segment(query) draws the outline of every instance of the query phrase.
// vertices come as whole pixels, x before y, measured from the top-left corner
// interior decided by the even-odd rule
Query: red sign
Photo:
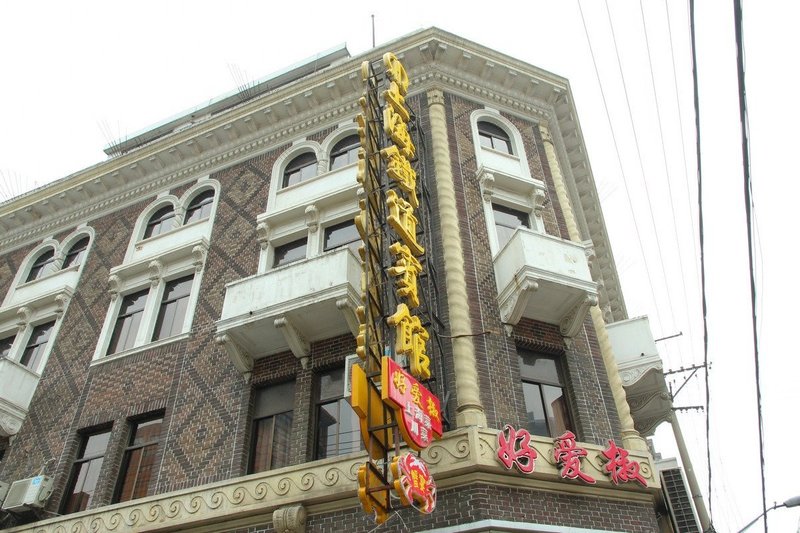
[[[628,459],[629,451],[618,447],[613,440],[609,440],[609,448],[602,452],[605,457],[610,460],[605,464],[605,470],[610,476],[613,483],[636,481],[640,483],[642,486],[647,487],[647,483],[640,473],[640,466],[638,462]]]
[[[441,437],[442,433],[442,425],[440,404],[439,399],[399,365],[389,357],[384,356],[382,360],[382,400],[396,410],[399,428],[406,443],[414,450],[419,451],[429,445],[433,439]]]
[[[586,457],[588,453],[585,449],[578,446],[575,435],[571,431],[567,431],[554,441],[553,456],[556,464],[561,466],[560,476],[565,479],[580,479],[585,482],[591,484],[595,484],[596,480],[581,470],[581,458]]]
[[[506,425],[502,431],[498,434],[498,458],[506,468],[510,470],[514,465],[522,473],[529,474],[533,472],[535,467],[536,451],[530,446],[531,434],[525,429],[516,430],[511,425]]]
[[[428,514],[434,511],[436,504],[436,485],[426,463],[420,457],[407,453],[393,458],[391,469],[395,480],[394,486],[404,506],[413,502],[420,512]]]

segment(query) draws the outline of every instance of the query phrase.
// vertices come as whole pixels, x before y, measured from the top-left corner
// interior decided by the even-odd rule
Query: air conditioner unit
[[[53,489],[53,479],[47,476],[41,476],[14,481],[11,485],[1,508],[6,511],[19,512],[35,508],[42,508],[51,494]]]

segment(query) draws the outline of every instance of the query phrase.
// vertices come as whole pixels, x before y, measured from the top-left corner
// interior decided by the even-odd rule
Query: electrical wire
[[[750,161],[748,133],[749,129],[746,96],[744,62],[743,29],[741,0],[733,0],[736,45],[737,49],[737,70],[739,105],[741,128],[743,178],[747,231],[750,286],[751,314],[757,409],[761,484],[764,531],[768,532],[765,476],[764,432],[760,373],[758,331],[756,310],[757,306],[756,287],[754,268],[753,217],[752,209],[753,205],[750,169]]]
[[[603,102],[605,113],[611,135],[612,143],[614,147],[626,196],[631,214],[634,228],[642,258],[653,302],[657,300],[655,294],[653,280],[646,256],[644,253],[644,248],[638,223],[634,211],[626,174],[623,166],[615,131],[610,115],[604,89],[600,79],[599,72],[594,52],[589,35],[583,11],[580,0],[577,0],[577,2],[595,73],[596,78]],[[660,315],[656,315],[662,332],[664,330]]]
[[[637,130],[633,116],[626,80],[622,67],[616,35],[607,0],[604,0],[608,20],[610,28],[619,72],[622,83],[628,114],[632,129],[635,148],[648,204],[650,219],[655,234],[658,235],[657,226],[655,221],[653,205],[644,167]],[[665,293],[669,311],[673,326],[676,324],[674,308],[668,287],[666,287],[667,277],[665,266],[664,257],[661,247],[660,239],[656,238],[655,243],[664,284],[666,289]],[[680,344],[677,345],[680,360],[683,364],[683,358]],[[656,305],[655,299],[653,304]]]
[[[712,471],[710,437],[711,406],[709,388],[709,376],[710,372],[708,350],[707,297],[705,279],[704,223],[703,214],[701,138],[699,102],[699,92],[697,70],[695,19],[695,9],[694,0],[689,0],[690,10],[690,24],[693,89],[693,96],[695,115],[695,139],[697,172],[699,229],[701,281],[703,328],[703,342],[704,364],[706,368],[705,377],[705,404],[706,422],[705,426],[706,440],[706,457],[708,484],[708,508],[710,519],[709,531],[714,531],[713,521],[714,522],[712,490]]]
[[[670,207],[672,215],[672,226],[678,257],[679,266],[682,273],[685,271],[683,254],[681,250],[681,241],[678,234],[678,229],[677,219],[671,184],[671,179],[665,146],[663,125],[660,110],[660,105],[657,92],[650,44],[644,12],[643,1],[639,0],[640,11],[644,33],[651,83],[655,106],[662,157],[666,179]],[[684,298],[683,299],[686,315],[686,319],[689,331],[689,340],[693,347],[695,336],[689,308],[689,295],[686,283],[686,276],[681,275],[681,280]],[[696,272],[695,267],[691,271]]]

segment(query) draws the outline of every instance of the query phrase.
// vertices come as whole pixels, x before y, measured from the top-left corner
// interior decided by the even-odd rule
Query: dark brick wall
[[[484,484],[475,484],[437,492],[437,509],[429,515],[424,515],[411,508],[404,508],[392,513],[387,521],[378,527],[359,507],[308,516],[306,533],[341,532],[356,533],[425,531],[436,528],[449,527],[490,519],[517,522],[524,522],[555,526],[589,528],[637,533],[655,533],[659,531],[653,507],[647,504],[600,498]],[[266,525],[234,530],[229,533],[270,533],[274,531],[270,523]]]

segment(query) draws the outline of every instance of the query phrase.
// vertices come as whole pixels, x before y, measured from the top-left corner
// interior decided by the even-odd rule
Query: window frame
[[[278,268],[307,259],[309,252],[309,240],[307,234],[299,238],[290,240],[289,240],[281,244],[274,245],[273,250],[271,264],[271,268],[274,269]],[[303,255],[294,259],[286,260],[279,258],[279,252],[283,249],[290,251],[303,248]],[[287,248],[293,245],[297,245],[299,243],[303,243],[293,248]]]
[[[324,227],[322,237],[322,249],[323,253],[339,249],[339,248],[346,247],[350,248],[354,253],[358,254],[358,249],[362,241],[356,227],[353,219],[345,219],[347,220],[331,223]],[[344,228],[352,226],[354,233],[354,239],[346,242],[342,242],[331,246],[328,245],[329,236],[330,236],[329,232]]]
[[[155,342],[170,338],[181,334],[185,325],[189,302],[193,291],[195,274],[193,273],[175,278],[164,283],[161,297],[150,341]],[[177,313],[172,317],[172,325],[169,329],[169,333],[164,335],[162,321],[166,312],[173,303],[179,310],[181,306],[179,302],[186,301],[180,318],[176,319]],[[169,294],[169,289],[177,287],[181,284],[187,284],[188,281],[188,290],[184,293],[179,293],[176,295]],[[175,331],[175,323],[180,323],[179,331]]]
[[[217,198],[217,191],[212,188],[205,188],[194,194],[189,200],[186,207],[182,222],[184,226],[209,219],[214,213],[214,209]],[[192,220],[189,219],[198,211],[200,212],[199,218]],[[197,205],[194,203],[199,200]]]
[[[91,243],[91,237],[87,234],[81,234],[83,235],[73,241],[64,256],[64,258],[61,264],[61,270],[77,267],[81,266],[88,255],[89,247]],[[85,243],[82,248],[76,249],[81,243]]]
[[[493,201],[491,205],[493,227],[498,251],[502,250],[511,239],[515,231],[521,226],[531,230],[531,213],[528,211]],[[522,224],[512,227],[499,221],[496,215],[497,211],[506,215],[515,216],[519,219],[523,219],[527,220],[527,224]],[[503,240],[499,231],[499,227],[505,228],[509,230],[507,239]]]
[[[569,396],[562,361],[563,356],[549,354],[518,348],[517,350],[520,374],[520,381],[523,394],[523,402],[525,406],[525,426],[532,435],[556,438],[568,430],[576,434],[574,420],[569,403]],[[525,384],[535,387],[538,392],[538,398],[544,413],[543,422],[549,434],[544,435],[535,432],[534,428],[527,422],[527,416],[530,411],[525,395]],[[563,410],[563,427],[551,427],[551,419],[556,423],[560,422],[554,412],[552,418],[548,410],[547,398],[544,391],[544,387],[559,389]],[[552,361],[557,380],[549,379],[545,376],[534,376],[526,373],[525,368],[533,368],[534,364],[524,364],[524,358],[532,358]]]
[[[24,348],[22,348],[18,363],[35,373],[40,374],[39,368],[43,366],[43,361],[45,361],[45,356],[49,353],[49,349],[56,329],[56,319],[42,322],[32,327],[27,334]],[[34,336],[42,327],[48,327],[46,334],[46,338],[42,341],[34,343]],[[25,360],[29,350],[33,349],[32,355]],[[30,363],[33,359],[33,364]]]
[[[291,448],[292,442],[291,437],[294,427],[295,396],[297,391],[296,382],[293,378],[292,380],[260,387],[254,391],[253,401],[254,409],[251,424],[250,451],[248,461],[248,474],[263,472],[291,465]],[[274,465],[276,448],[275,437],[277,418],[290,414],[289,425],[289,434],[285,444],[285,450],[281,450],[281,455],[286,455],[285,462]],[[261,403],[258,398],[262,395],[267,396],[286,394],[291,404],[290,409],[285,411],[283,405],[279,405],[264,412],[258,412]],[[267,442],[261,442],[261,434],[258,430],[260,423],[267,420],[271,420],[272,424]],[[264,465],[256,465],[259,455],[259,449],[266,445]],[[290,387],[291,394],[287,394]]]
[[[344,394],[344,374],[346,367],[342,366],[321,371],[316,375],[313,405],[314,409],[313,446],[313,459],[316,460],[334,457],[338,457],[365,450],[360,434],[358,417]],[[337,426],[335,450],[330,454],[327,450],[327,445],[323,456],[320,444],[321,430],[320,432],[321,410],[325,405],[336,404],[337,408],[336,426]],[[342,385],[340,395],[322,397],[322,381],[325,376],[340,372]],[[341,432],[343,408],[348,409],[356,429],[349,432]],[[341,442],[342,434],[353,433],[355,439],[351,442],[358,443],[357,447],[343,448]]]
[[[56,260],[56,249],[51,246],[40,251],[35,257],[31,263],[26,275],[24,283],[28,283],[42,279],[46,277],[51,273]],[[46,260],[42,260],[42,258],[49,255]],[[48,272],[48,267],[50,267],[50,272]]]
[[[332,172],[339,169],[356,163],[358,159],[358,151],[361,145],[357,132],[350,131],[337,140],[333,145],[330,151],[328,170]],[[346,156],[346,162],[337,166],[337,160],[342,160],[342,156]],[[355,139],[355,143],[345,144],[345,141]]]
[[[160,206],[150,213],[144,226],[141,240],[153,238],[168,233],[176,228],[176,223],[177,215],[175,206],[171,203]],[[156,218],[162,211],[163,214]],[[165,216],[169,213],[172,216]]]
[[[487,148],[508,155],[518,157],[518,155],[514,149],[514,144],[512,141],[512,135],[503,127],[492,121],[482,118],[477,121],[477,130],[480,148]],[[504,141],[506,149],[504,150],[495,147],[496,141]],[[484,138],[488,139],[490,144],[487,146],[483,141]],[[496,129],[496,131],[491,130]]]
[[[82,432],[80,435],[81,440],[75,460],[73,461],[63,498],[59,508],[62,515],[70,514],[83,511],[89,508],[93,502],[97,489],[98,482],[100,477],[111,439],[112,427],[108,426],[90,431]],[[85,506],[81,508],[69,510],[68,507],[75,490],[79,477],[78,465],[94,462],[99,459],[100,461],[97,470],[97,478],[95,481],[94,489]],[[89,444],[89,441],[93,436],[107,435],[105,446],[102,453],[98,453],[87,457],[84,455]]]
[[[153,450],[153,454],[157,457],[164,430],[164,412],[155,415],[128,420],[129,428],[128,443],[124,450],[117,481],[111,503],[120,503],[145,497],[150,495],[149,491],[150,483],[153,478],[153,471],[156,467],[155,461],[149,465],[150,470],[147,477],[147,482],[144,486],[144,494],[136,495],[140,475],[142,471],[142,463],[148,457],[147,450]],[[158,433],[155,439],[137,443],[136,440],[138,428],[158,422]],[[139,451],[143,452],[139,456],[139,461],[134,478],[134,482],[130,496],[123,499],[123,492],[130,473],[131,462],[134,454]]]
[[[142,326],[142,322],[149,297],[150,299],[151,287],[124,294],[118,310],[114,324],[106,350],[106,356],[112,356],[136,347],[137,339]],[[137,314],[142,314],[139,318],[132,336],[127,334],[123,349],[112,349],[117,332],[125,325],[124,319],[129,318]],[[136,309],[131,312],[126,311],[123,317],[123,311],[126,305],[126,301],[133,300],[134,303],[143,296],[142,304],[140,309]],[[132,339],[132,343],[128,345],[127,339]],[[135,301],[132,297],[137,297]]]
[[[319,175],[319,159],[316,153],[310,150],[305,150],[295,154],[291,157],[283,168],[281,176],[281,189],[285,189],[302,183],[311,180]],[[293,176],[300,172],[298,180],[294,181]],[[301,164],[297,162],[302,159],[308,160]],[[305,169],[312,169],[306,176]],[[313,158],[313,163],[309,158]]]

